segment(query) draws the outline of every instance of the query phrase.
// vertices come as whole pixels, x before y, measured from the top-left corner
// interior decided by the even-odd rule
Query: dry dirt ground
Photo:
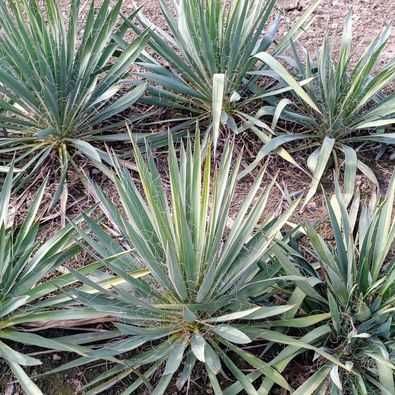
[[[342,30],[343,21],[350,9],[353,13],[354,17],[354,37],[357,44],[356,53],[360,54],[369,42],[387,25],[393,25],[395,21],[395,1],[391,0],[322,0],[320,5],[316,12],[314,21],[303,37],[302,40],[306,47],[313,51],[321,45],[324,34],[330,34],[336,42]],[[301,14],[312,4],[313,0],[279,0],[279,7],[284,17],[286,24],[292,24],[296,17]],[[142,7],[143,12],[155,23],[163,26],[164,22],[160,11],[159,0],[137,0],[133,1],[126,1],[126,8],[131,7],[135,3]],[[386,53],[386,60],[392,59],[395,55],[395,29],[392,34],[392,38]]]
[[[310,51],[314,51],[321,45],[323,37],[327,34],[332,34],[335,46],[341,32],[344,18],[350,9],[353,11],[354,19],[355,57],[359,55],[370,41],[387,25],[395,24],[395,0],[323,0],[321,5],[315,13],[315,19],[304,35],[302,41]],[[288,204],[282,191],[299,192],[307,190],[310,180],[302,173],[297,171],[277,158],[271,158],[268,168],[268,179],[279,171],[279,188],[273,196],[273,210]],[[84,371],[73,372],[67,374],[48,378],[46,382],[42,383],[45,393],[49,395],[64,395],[79,394],[81,386],[86,383],[87,377],[91,374]],[[164,26],[164,21],[159,9],[159,0],[125,0],[124,8],[125,14],[132,10],[135,3],[143,7],[143,11],[154,23]],[[279,11],[283,16],[285,25],[290,24],[308,7],[310,0],[280,0],[281,6]],[[323,195],[318,195],[307,207],[303,213],[298,214],[299,220],[325,222],[325,211],[323,205]],[[67,214],[73,216],[92,204],[84,191],[73,188],[71,202],[75,202]],[[384,190],[394,166],[394,162],[375,161],[374,168]],[[21,393],[17,386],[12,384],[11,380],[5,370],[0,363],[0,394],[15,395]],[[246,177],[239,187],[234,209],[242,202],[252,182],[252,177]],[[385,53],[385,62],[395,58],[395,32],[393,32],[390,43]],[[59,227],[59,220],[56,218],[46,224],[49,234]],[[108,182],[102,181],[103,186],[111,196],[115,193]],[[246,156],[254,157],[254,145],[250,144]],[[359,181],[362,189],[368,190],[369,186],[362,177]],[[326,177],[324,181],[327,186],[331,185],[330,177]],[[69,0],[61,0],[62,5],[67,6]],[[57,359],[64,357],[56,355],[56,364],[61,363]],[[112,395],[119,392],[105,392]],[[205,391],[200,393],[210,393]]]

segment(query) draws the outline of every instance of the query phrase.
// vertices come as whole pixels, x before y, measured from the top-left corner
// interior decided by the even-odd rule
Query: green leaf
[[[97,149],[87,142],[86,142],[82,140],[78,140],[74,139],[73,141],[72,139],[72,145],[82,154],[92,160],[96,162],[101,162],[101,159]]]
[[[330,371],[330,377],[332,381],[339,390],[340,391],[344,390],[343,389],[343,388],[340,376],[339,375],[338,366],[333,366]]]
[[[169,374],[171,375],[162,375],[162,376],[157,385],[151,394],[154,395],[164,395],[173,377],[173,374]]]
[[[327,166],[335,144],[335,139],[329,137],[325,137],[316,161],[317,164],[314,170],[312,175],[313,179],[308,192],[306,196],[303,204],[302,209],[306,206],[313,197],[317,190],[323,174]]]
[[[279,75],[279,77],[285,81],[303,101],[304,101],[314,110],[318,113],[320,113],[319,109],[312,99],[294,78],[285,68],[282,64],[277,61],[273,56],[266,52],[262,52],[255,55],[254,56],[266,64]]]
[[[271,153],[275,152],[277,150],[285,144],[296,141],[301,140],[308,138],[307,136],[287,135],[282,135],[273,138],[268,142],[260,149],[253,162],[249,165],[240,173],[239,178],[240,179],[251,173],[262,161],[265,157]]]
[[[227,342],[226,345],[233,351],[255,368],[259,370],[268,378],[281,387],[289,391],[292,391],[292,389],[285,379],[277,370],[254,355],[241,349],[241,348],[235,346]]]
[[[25,366],[33,366],[40,365],[41,361],[35,358],[33,358],[27,355],[25,355],[17,351],[12,349],[4,343],[0,341],[0,356],[7,361],[14,364]],[[1,331],[0,333],[0,339],[1,337]]]
[[[208,319],[203,322],[207,323],[210,323],[223,322],[236,320],[251,316],[254,313],[262,309],[261,307],[257,306],[256,307],[250,308],[250,309],[232,313],[221,316]]]
[[[333,325],[337,333],[338,332],[339,333],[342,326],[341,318],[338,306],[335,298],[329,290],[328,292],[328,299],[332,320]]]
[[[219,351],[226,366],[230,370],[233,375],[244,389],[248,395],[258,395],[258,393],[254,387],[246,376],[233,362],[225,353],[220,350]]]
[[[293,394],[296,395],[312,395],[316,393],[316,391],[322,384],[327,378],[330,374],[331,368],[325,366],[321,368],[316,372],[299,387],[297,389]]]
[[[291,328],[305,328],[310,327],[316,324],[331,318],[331,315],[328,313],[323,313],[321,314],[314,314],[306,316],[281,320],[276,320],[271,322],[273,327],[280,326]]]
[[[343,146],[342,149],[345,155],[345,163],[344,168],[345,166],[344,181],[344,191],[345,195],[346,205],[350,202],[354,194],[355,189],[356,175],[358,164],[357,155],[354,149],[348,146]]]
[[[196,333],[192,335],[191,344],[191,348],[193,353],[199,361],[204,362],[205,362],[205,348],[207,344],[203,336],[197,333]]]
[[[221,371],[221,362],[219,357],[212,347],[207,343],[206,342],[205,348],[205,352],[204,359],[206,364],[208,368],[208,372],[212,372],[215,376],[216,375]]]
[[[164,373],[164,375],[171,375],[175,373],[181,365],[186,347],[186,342],[182,340],[178,340],[173,344],[169,353]]]
[[[240,344],[246,344],[251,343],[251,339],[245,334],[241,331],[233,327],[229,326],[222,325],[220,326],[216,326],[213,328],[213,332],[214,332],[221,337],[233,343]]]
[[[2,225],[7,226],[8,226],[8,217],[9,203],[11,195],[12,184],[13,180],[13,165],[12,165],[9,172],[8,172],[1,189],[0,194],[0,228]]]
[[[275,316],[283,314],[293,309],[295,307],[292,305],[284,305],[282,306],[265,306],[254,312],[253,312],[245,318],[247,319],[256,320],[261,320],[269,318]]]
[[[9,362],[9,365],[13,373],[18,380],[18,382],[21,386],[26,394],[29,395],[43,395],[42,391],[38,388],[36,384],[31,380],[25,372],[18,364],[13,362]]]

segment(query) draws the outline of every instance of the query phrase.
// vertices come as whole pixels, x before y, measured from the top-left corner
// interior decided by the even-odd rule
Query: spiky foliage
[[[115,366],[87,385],[91,391],[97,393],[107,389],[125,377],[131,376],[127,393],[139,390],[140,386],[147,386],[150,393],[163,394],[174,376],[178,375],[177,385],[180,391],[189,385],[195,365],[202,363],[215,391],[221,391],[218,376],[225,368],[248,394],[256,394],[255,389],[232,357],[233,353],[284,388],[290,389],[283,377],[274,369],[252,354],[242,349],[242,345],[250,343],[260,336],[250,336],[236,326],[238,322],[245,322],[247,330],[252,324],[291,310],[293,306],[270,304],[269,293],[263,300],[265,304],[257,305],[251,298],[255,296],[254,277],[259,270],[257,264],[263,258],[298,203],[294,202],[288,210],[276,218],[262,218],[273,184],[260,193],[263,171],[233,219],[230,214],[240,160],[233,161],[232,146],[228,145],[211,179],[211,152],[202,150],[198,135],[193,150],[189,139],[187,146],[181,145],[179,162],[173,144],[169,143],[169,162],[170,190],[168,195],[151,153],[145,161],[136,147],[134,153],[143,193],[128,172],[115,163],[116,171],[114,178],[122,210],[117,209],[103,191],[92,185],[99,201],[118,238],[113,238],[98,224],[88,218],[89,232],[83,233],[86,241],[100,258],[124,252],[124,256],[109,263],[108,268],[125,282],[124,286],[105,290],[79,275],[79,280],[96,289],[94,296],[75,289],[75,298],[89,307],[114,316],[117,330],[113,341],[90,357],[71,363],[69,367],[110,356],[121,359]],[[137,280],[129,274],[139,268],[146,268],[151,275]],[[131,357],[122,357],[123,353],[146,345],[150,346]],[[159,379],[152,385],[152,377]]]
[[[395,235],[395,221],[393,214],[395,191],[395,176],[392,176],[386,199],[378,203],[373,201],[369,204],[361,203],[358,193],[349,206],[337,183],[335,197],[327,202],[328,212],[334,237],[334,243],[325,242],[319,233],[309,225],[306,230],[309,245],[304,249],[311,258],[310,263],[304,262],[301,255],[290,264],[295,270],[316,278],[321,295],[327,299],[326,303],[320,302],[314,295],[310,295],[309,302],[304,305],[304,310],[329,311],[330,325],[331,329],[316,346],[325,350],[340,362],[320,360],[320,367],[295,393],[304,395],[320,393],[365,395],[371,393],[391,394],[395,392],[394,379],[394,334],[393,322],[395,307],[395,270],[393,254]]]
[[[97,11],[92,1],[85,23],[79,22],[81,10],[80,0],[72,0],[67,18],[62,14],[57,0],[46,0],[42,9],[38,0],[2,1],[0,7],[0,27],[2,32],[0,42],[0,153],[1,159],[15,157],[15,166],[23,171],[18,175],[18,179],[31,177],[42,170],[47,163],[51,162],[51,169],[59,174],[61,187],[65,179],[69,163],[77,153],[99,162],[105,153],[91,144],[98,142],[127,139],[126,134],[115,133],[127,122],[132,123],[135,118],[109,123],[110,119],[132,106],[144,91],[144,84],[139,85],[127,93],[123,93],[124,79],[132,64],[143,48],[146,38],[144,34],[127,47],[121,57],[113,57],[117,47],[111,36],[116,32],[121,35],[125,28],[116,28],[122,0],[113,6],[106,0]]]
[[[43,197],[45,184],[40,189],[35,197],[34,202],[27,213],[25,221],[18,227],[12,225],[12,210],[9,204],[12,184],[13,173],[11,167],[0,193],[0,361],[4,361],[10,368],[27,394],[41,394],[40,390],[24,371],[24,367],[34,366],[41,364],[40,360],[21,352],[21,347],[15,348],[17,344],[31,348],[33,346],[53,350],[82,352],[77,346],[53,339],[47,338],[35,333],[41,327],[56,326],[58,321],[63,323],[67,320],[90,318],[99,316],[96,312],[71,311],[64,307],[57,309],[58,302],[44,302],[40,300],[63,286],[76,281],[68,275],[60,282],[48,279],[49,275],[56,275],[56,268],[77,255],[79,248],[72,239],[72,227],[66,228],[42,243],[37,240],[39,217],[37,213]]]
[[[394,144],[395,137],[394,133],[385,133],[385,128],[395,122],[395,96],[386,94],[382,91],[395,79],[395,63],[391,61],[382,67],[378,67],[391,34],[390,28],[386,28],[373,40],[354,65],[352,47],[352,14],[346,20],[338,58],[334,58],[330,39],[326,37],[318,57],[316,65],[307,53],[306,62],[301,59],[295,47],[290,63],[296,75],[305,82],[303,88],[297,86],[298,82],[277,60],[266,54],[263,60],[282,78],[292,87],[297,98],[295,103],[287,99],[283,100],[282,118],[303,126],[304,131],[296,134],[286,134],[279,132],[257,157],[257,161],[285,144],[295,142],[296,146],[292,147],[292,151],[307,150],[313,151],[307,159],[307,165],[313,175],[313,181],[306,202],[316,193],[320,180],[326,168],[331,160],[338,169],[344,164],[345,179],[347,192],[352,193],[355,183],[355,176],[357,169],[366,174],[372,181],[377,182],[371,170],[359,159],[354,146],[358,143],[375,142],[385,144]],[[266,115],[267,111],[256,116]]]
[[[160,1],[162,13],[166,20],[169,32],[165,31],[154,25],[140,12],[131,25],[136,32],[141,33],[147,28],[153,29],[148,43],[162,59],[160,64],[154,57],[145,54],[145,60],[142,66],[147,70],[140,75],[156,84],[150,87],[144,100],[149,103],[181,110],[200,119],[214,117],[215,107],[220,106],[221,122],[232,129],[236,129],[236,124],[234,110],[241,107],[244,98],[261,91],[256,84],[257,77],[248,73],[256,69],[258,61],[253,55],[266,50],[273,44],[279,25],[279,18],[269,25],[277,0],[237,0],[230,3],[220,0],[187,0],[177,1],[173,0],[170,4]],[[276,44],[273,51],[279,53],[287,47],[291,38],[295,39],[301,32],[301,28],[307,24],[313,11],[319,5],[317,0],[312,6]]]

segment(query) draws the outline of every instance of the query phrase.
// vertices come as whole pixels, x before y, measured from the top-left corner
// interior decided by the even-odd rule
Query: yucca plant
[[[117,1],[113,6],[106,0],[97,11],[92,0],[85,22],[79,22],[82,9],[79,0],[72,0],[67,18],[61,11],[57,0],[45,0],[41,7],[39,0],[1,1],[0,36],[0,155],[2,159],[15,157],[15,167],[22,170],[16,179],[30,178],[41,171],[49,162],[53,171],[59,175],[61,188],[64,183],[69,165],[76,153],[98,162],[106,155],[95,143],[128,139],[127,134],[118,133],[126,123],[132,123],[140,117],[122,116],[122,112],[129,109],[144,92],[145,86],[141,84],[126,92],[125,78],[131,66],[143,48],[147,37],[145,33],[127,46],[121,57],[114,57],[117,46],[112,38],[115,33],[122,35],[126,28],[117,25],[123,0]]]
[[[347,200],[336,183],[336,196],[327,201],[328,212],[334,237],[334,243],[325,242],[319,233],[311,226],[306,226],[308,244],[305,248],[304,256],[309,256],[308,264],[299,253],[298,259],[289,259],[282,254],[276,256],[283,261],[288,261],[290,267],[305,275],[316,276],[319,293],[328,300],[324,304],[311,294],[306,298],[310,301],[302,306],[304,310],[329,311],[329,322],[331,330],[316,345],[338,360],[347,370],[332,361],[319,360],[317,370],[295,393],[299,395],[320,394],[346,394],[365,395],[370,393],[393,394],[395,390],[394,380],[395,358],[395,334],[393,326],[395,307],[395,269],[393,257],[393,251],[395,235],[395,220],[393,216],[395,193],[395,176],[392,176],[386,199],[378,203],[374,199],[368,204],[362,203],[358,193],[348,207]]]
[[[148,41],[149,45],[161,59],[160,61],[145,52],[141,65],[145,70],[139,74],[153,83],[147,90],[144,101],[148,103],[163,106],[193,115],[193,121],[214,118],[214,112],[219,110],[219,120],[233,130],[237,129],[234,110],[242,106],[243,99],[263,90],[256,85],[257,77],[248,73],[255,70],[259,61],[252,55],[267,50],[274,43],[273,53],[281,53],[289,44],[291,38],[295,39],[311,20],[311,16],[320,1],[314,1],[313,4],[285,35],[275,42],[275,38],[279,25],[279,18],[271,22],[277,0],[235,0],[230,3],[220,0],[173,0],[170,4],[160,0],[161,9],[169,31],[165,31],[151,23],[141,12],[137,12],[137,18],[129,24],[139,34],[149,28],[152,32]]]
[[[268,377],[283,388],[291,390],[284,378],[266,363],[242,347],[257,339],[236,328],[239,321],[250,325],[291,310],[294,306],[271,303],[269,294],[257,305],[251,298],[256,294],[247,290],[259,270],[257,264],[263,257],[299,202],[294,202],[287,211],[276,217],[262,217],[274,183],[260,193],[263,171],[235,216],[229,215],[235,191],[240,159],[233,161],[232,144],[228,145],[211,176],[211,150],[202,150],[198,134],[193,147],[189,139],[186,146],[181,144],[179,162],[171,138],[169,145],[169,163],[170,191],[161,183],[160,176],[151,153],[144,159],[136,146],[134,152],[137,167],[142,186],[142,193],[131,175],[114,161],[116,172],[114,179],[122,209],[117,208],[98,186],[90,185],[112,227],[111,234],[91,219],[85,218],[89,228],[81,234],[98,258],[124,253],[124,257],[107,264],[112,273],[124,280],[124,286],[105,290],[78,274],[78,279],[96,290],[94,297],[77,289],[72,291],[76,300],[91,308],[114,317],[114,340],[92,354],[66,365],[63,369],[110,356],[121,359],[114,367],[99,376],[87,386],[88,393],[98,393],[106,390],[128,376],[130,380],[125,393],[138,393],[140,386],[146,386],[151,394],[163,394],[176,374],[176,385],[180,391],[190,384],[195,365],[201,364],[205,369],[214,391],[221,394],[221,372],[231,375],[248,394],[256,394],[256,390],[238,365],[239,358]],[[151,275],[139,279],[130,276],[137,269],[148,269]],[[134,356],[122,355],[133,350]]]
[[[0,362],[8,365],[22,387],[25,393],[35,395],[41,394],[40,390],[23,369],[41,364],[40,360],[25,353],[27,348],[38,347],[53,350],[84,353],[83,349],[78,346],[78,342],[74,344],[37,334],[40,328],[63,326],[67,320],[90,319],[103,316],[96,312],[83,309],[71,310],[59,300],[48,299],[49,295],[58,291],[63,286],[75,283],[75,278],[68,275],[61,276],[55,280],[49,278],[57,274],[56,270],[67,261],[77,256],[80,249],[73,239],[73,227],[69,226],[42,243],[38,241],[39,219],[38,211],[44,195],[45,183],[39,190],[23,222],[18,226],[12,225],[12,215],[9,204],[12,186],[13,172],[11,167],[0,192]]]
[[[395,64],[393,60],[382,67],[378,67],[391,34],[390,28],[386,28],[370,44],[354,65],[352,58],[352,14],[346,20],[338,58],[333,57],[330,38],[325,39],[315,64],[306,52],[306,61],[303,60],[294,46],[293,57],[289,58],[290,66],[301,81],[311,81],[302,88],[295,78],[275,59],[266,53],[262,59],[267,64],[293,88],[296,100],[283,99],[283,103],[281,117],[288,121],[294,122],[302,126],[305,131],[294,134],[275,132],[271,142],[261,150],[251,168],[266,155],[287,143],[296,142],[296,146],[289,148],[293,152],[303,150],[312,151],[307,161],[307,165],[313,175],[313,182],[306,200],[310,199],[316,191],[320,180],[330,161],[338,168],[344,163],[347,193],[352,194],[355,183],[355,174],[358,169],[376,182],[371,170],[358,158],[356,144],[374,142],[384,144],[394,144],[395,137],[394,133],[385,133],[385,128],[395,122],[395,95],[386,95],[383,91],[395,79]],[[268,109],[264,107],[263,111],[258,111],[257,118],[268,114]]]

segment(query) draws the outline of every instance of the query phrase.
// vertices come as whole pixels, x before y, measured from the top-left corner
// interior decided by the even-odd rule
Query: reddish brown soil
[[[330,34],[335,42],[341,33],[344,19],[350,9],[353,13],[354,17],[354,37],[356,45],[355,54],[361,54],[368,43],[387,25],[392,25],[395,20],[395,2],[391,0],[322,0],[320,5],[315,14],[315,18],[312,24],[307,30],[302,39],[303,43],[309,50],[314,51],[321,45],[324,34]],[[296,17],[302,14],[313,2],[312,0],[279,0],[280,11],[283,15],[285,20],[285,24],[291,25]],[[159,0],[126,0],[125,7],[127,9],[135,3],[142,7],[143,12],[156,24],[163,26],[164,22],[159,7]],[[395,31],[394,31],[389,45],[386,52],[386,60],[392,59],[395,55]]]

